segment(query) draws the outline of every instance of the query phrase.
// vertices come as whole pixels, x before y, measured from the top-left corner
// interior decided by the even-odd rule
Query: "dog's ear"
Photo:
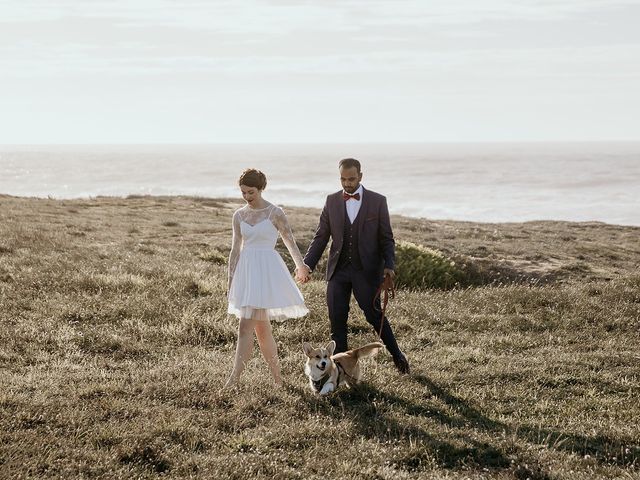
[[[313,350],[313,348],[309,342],[304,342],[303,345],[303,350],[306,355],[309,356],[311,351]]]
[[[335,351],[336,345],[335,340],[334,342],[333,340],[329,342],[325,348],[328,351],[329,355],[333,355],[334,351]]]

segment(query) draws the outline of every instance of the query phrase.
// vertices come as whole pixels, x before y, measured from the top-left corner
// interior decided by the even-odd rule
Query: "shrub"
[[[217,265],[227,265],[227,257],[222,253],[216,249],[214,249],[200,254],[200,258],[205,261],[207,261]]]
[[[409,242],[401,241],[396,243],[396,283],[398,287],[416,289],[430,288],[445,289],[451,288],[462,281],[464,276],[461,268],[452,260],[439,251]]]

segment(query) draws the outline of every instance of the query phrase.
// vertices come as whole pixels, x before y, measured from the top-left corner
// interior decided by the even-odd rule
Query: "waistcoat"
[[[344,267],[350,263],[358,270],[362,270],[362,264],[359,255],[358,243],[359,241],[359,227],[362,215],[362,207],[360,210],[353,223],[351,223],[346,209],[346,201],[344,206],[345,212],[345,219],[342,248],[338,262],[338,267]]]

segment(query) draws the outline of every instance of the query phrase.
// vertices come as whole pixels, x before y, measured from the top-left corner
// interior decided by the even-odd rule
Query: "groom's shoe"
[[[400,353],[399,355],[393,358],[394,363],[396,367],[401,374],[409,374],[410,372],[410,368],[409,363],[406,357],[403,353]]]

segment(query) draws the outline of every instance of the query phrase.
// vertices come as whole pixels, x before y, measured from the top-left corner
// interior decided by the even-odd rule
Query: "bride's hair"
[[[244,185],[248,187],[253,187],[259,190],[264,190],[267,184],[267,180],[265,174],[257,169],[250,168],[244,170],[240,177],[238,181],[238,186]]]

